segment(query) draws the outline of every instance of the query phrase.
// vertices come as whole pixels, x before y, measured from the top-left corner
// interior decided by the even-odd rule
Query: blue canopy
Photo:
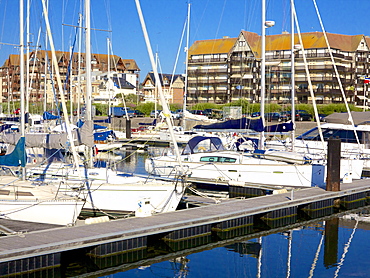
[[[43,119],[46,120],[50,120],[59,119],[60,117],[61,116],[56,116],[52,114],[49,112],[45,111],[43,114]]]
[[[245,118],[229,120],[224,122],[219,123],[215,123],[208,125],[197,125],[192,128],[196,129],[234,129],[232,130],[239,129],[250,129],[258,132],[262,132],[264,130],[262,120],[260,117],[255,119]]]
[[[224,147],[220,138],[218,137],[208,136],[210,137],[204,136],[195,136],[189,140],[182,153],[183,154],[190,154],[197,153],[201,151],[219,151],[224,150]]]
[[[113,131],[111,130],[107,130],[109,131],[95,132],[94,133],[94,141],[103,141],[107,140],[109,136],[113,136],[114,139],[115,135]]]
[[[12,153],[6,155],[0,156],[0,165],[7,166],[20,166],[25,167],[26,165],[26,160],[27,160],[25,148],[25,137],[20,137]]]

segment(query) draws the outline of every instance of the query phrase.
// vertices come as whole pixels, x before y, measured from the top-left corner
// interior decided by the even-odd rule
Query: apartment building
[[[363,105],[368,99],[368,89],[364,82],[364,78],[369,75],[370,55],[370,39],[362,35],[346,35],[327,33],[330,51],[323,32],[301,33],[302,43],[296,33],[294,40],[301,47],[293,51],[295,58],[294,68],[295,74],[296,103],[312,103],[309,85],[310,78],[315,99],[317,103],[343,103],[343,93],[348,102],[357,105]],[[257,33],[242,31],[237,38],[228,38],[213,40],[197,41],[189,48],[188,83],[188,103],[206,102],[225,103],[244,98],[254,104],[260,101],[261,38]],[[282,104],[291,102],[291,54],[291,34],[266,35],[266,97],[269,102]],[[303,60],[303,52],[306,58],[306,65]],[[309,75],[305,72],[307,64]],[[333,60],[336,66],[336,71],[333,65]]]
[[[54,102],[54,92],[57,85],[51,58],[51,51],[38,50],[30,52],[29,57],[29,65],[28,84],[29,92],[27,98],[30,102],[42,102],[45,96],[48,104]],[[134,59],[122,59],[121,57],[114,55],[109,56],[105,54],[91,54],[91,66],[92,72],[107,72],[109,64],[109,70],[117,75],[125,74],[125,80],[129,79],[128,81],[134,85],[134,87],[139,89],[139,76],[140,70]],[[65,88],[66,92],[75,92],[77,86],[78,80],[77,76],[81,76],[80,82],[83,83],[83,77],[86,68],[85,53],[75,53],[71,56],[69,52],[56,51],[56,56],[61,79]],[[9,57],[0,69],[1,89],[0,97],[0,102],[15,101],[20,100],[20,55],[9,55]],[[77,102],[76,94],[72,99]],[[84,93],[85,88],[81,86],[82,93]],[[25,84],[27,84],[27,78],[25,75]],[[25,54],[25,64],[27,60]],[[138,92],[136,88],[134,94]],[[27,68],[25,65],[25,72]]]

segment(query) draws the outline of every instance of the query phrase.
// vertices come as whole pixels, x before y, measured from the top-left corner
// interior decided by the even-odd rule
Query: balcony
[[[194,75],[208,74],[221,73],[227,73],[227,68],[210,69],[195,69],[195,70],[190,68],[188,71],[189,75],[193,74]]]
[[[188,60],[189,64],[206,63],[227,63],[227,58],[208,58],[192,59],[192,58]]]

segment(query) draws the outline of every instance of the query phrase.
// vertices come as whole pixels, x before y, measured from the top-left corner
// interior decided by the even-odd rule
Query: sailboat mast
[[[85,13],[86,29],[85,44],[86,54],[85,52],[86,57],[85,62],[86,60],[86,119],[88,120],[92,120],[92,103],[92,92],[91,71],[91,39],[90,18],[90,0],[85,0]]]
[[[85,41],[86,57],[86,122],[91,123],[92,119],[92,92],[91,69],[91,44],[90,11],[90,0],[85,0],[85,9],[86,31]],[[86,147],[86,154],[88,159],[87,162],[88,168],[92,168],[93,164],[92,156],[93,156],[91,147]]]
[[[110,41],[108,37],[107,40],[107,57],[108,55],[107,64],[107,81],[108,99],[109,97],[108,104],[108,117],[109,119],[108,128],[111,129],[111,107],[112,93],[110,75]]]
[[[20,121],[20,125],[21,137],[25,137],[25,97],[24,76],[24,33],[23,29],[24,21],[24,5],[23,1],[25,0],[20,0],[19,22],[20,32],[19,40],[20,42],[20,117],[21,115]],[[26,180],[25,179],[26,170],[25,167],[22,167],[22,180]]]
[[[19,20],[20,34],[19,38],[20,44],[20,103],[21,127],[20,132],[21,130],[21,136],[25,136],[25,88],[24,71],[25,73],[24,66],[24,33],[23,29],[24,21],[24,5],[23,0],[20,0],[20,7]]]
[[[64,96],[62,83],[59,71],[58,64],[55,52],[54,42],[52,36],[49,20],[45,2],[47,0],[42,0],[42,3],[47,33],[49,40],[52,56],[52,63],[55,68],[55,73],[57,81],[58,88],[61,101],[64,119],[65,120],[66,130],[69,139],[70,146],[74,160],[75,166],[78,171],[79,166],[77,161],[79,161],[77,152],[76,152],[73,139],[71,128],[65,101]]]
[[[265,4],[265,0],[262,0],[262,24],[261,45],[261,84],[260,105],[260,114],[262,121],[264,127],[265,125],[265,116],[264,118],[265,110],[265,62],[265,50],[266,52],[265,30],[266,14],[265,16],[266,11]],[[259,149],[263,149],[264,147],[264,142],[265,140],[264,135],[264,131],[262,131],[260,135],[259,144]]]
[[[294,24],[294,8],[293,10],[294,4],[294,0],[291,0],[291,52],[291,120],[293,124],[293,129],[291,133],[291,137],[292,145],[291,143],[292,149],[293,152],[294,150],[295,130],[295,47],[294,36],[295,38],[294,29],[295,31]]]
[[[29,112],[29,107],[30,89],[29,91],[30,85],[30,78],[29,74],[30,70],[29,64],[30,40],[30,0],[27,0],[27,7],[26,26],[26,96],[25,100],[26,104],[26,108],[25,112]]]
[[[185,53],[186,57],[185,64],[185,84],[184,88],[183,105],[183,121],[182,119],[183,125],[183,130],[187,129],[186,128],[186,122],[184,117],[187,104],[187,98],[188,78],[188,63],[189,57],[188,53],[189,45],[190,25],[190,3],[188,3],[187,23],[187,31],[186,44]]]

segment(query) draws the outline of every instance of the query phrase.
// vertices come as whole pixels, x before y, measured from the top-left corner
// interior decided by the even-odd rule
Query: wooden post
[[[130,119],[126,119],[126,137],[127,139],[131,139],[131,121]]]
[[[327,167],[326,190],[328,191],[340,191],[340,169],[341,147],[341,143],[340,139],[329,138],[328,142],[327,157]]]

